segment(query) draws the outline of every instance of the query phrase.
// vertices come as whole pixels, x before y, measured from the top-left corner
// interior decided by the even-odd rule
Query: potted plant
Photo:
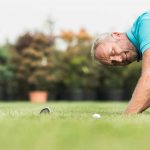
[[[26,96],[29,95],[30,100],[33,102],[46,102],[48,97],[48,91],[54,86],[57,79],[55,76],[55,63],[57,60],[53,54],[55,51],[54,46],[53,48],[54,43],[54,39],[52,36],[48,36],[42,33],[38,32],[37,32],[33,34],[27,33],[18,38],[17,42],[16,42],[15,46],[17,53],[17,55],[15,59],[16,61],[17,71],[17,77],[18,81],[20,84],[20,89],[24,89],[22,90],[27,93]]]

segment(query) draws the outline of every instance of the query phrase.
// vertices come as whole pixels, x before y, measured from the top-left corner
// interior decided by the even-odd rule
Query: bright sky
[[[58,33],[62,29],[67,29],[75,31],[78,31],[80,27],[84,27],[92,34],[115,30],[120,31],[126,31],[130,27],[137,16],[141,13],[145,11],[150,9],[149,5],[150,1],[148,0],[89,0],[1,0],[0,3],[0,43],[4,43],[7,38],[12,42],[14,42],[17,36],[25,31],[32,31],[37,29],[45,31],[46,29],[45,23],[49,16],[51,16],[55,22],[55,32]]]

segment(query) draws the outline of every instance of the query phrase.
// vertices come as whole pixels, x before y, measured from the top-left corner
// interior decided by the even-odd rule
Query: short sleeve
[[[139,26],[138,39],[139,39],[140,49],[143,54],[149,47],[150,49],[150,19],[144,19],[146,20],[142,20]]]

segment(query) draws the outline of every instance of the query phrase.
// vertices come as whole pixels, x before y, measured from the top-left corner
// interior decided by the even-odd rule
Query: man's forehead
[[[96,57],[101,63],[106,64],[110,64],[109,55],[112,49],[110,44],[106,43],[101,43],[103,44],[98,45],[95,52]]]
[[[110,53],[112,49],[112,47],[110,43],[111,42],[103,42],[105,43],[101,43],[101,44],[97,46],[96,51],[95,53],[97,57],[104,58],[108,58],[108,56]]]

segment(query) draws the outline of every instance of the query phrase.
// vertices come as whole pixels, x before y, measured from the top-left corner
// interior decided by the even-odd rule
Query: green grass
[[[123,116],[122,112],[125,108],[127,104],[125,103],[119,103],[111,102],[107,103],[89,102],[76,102],[70,103],[66,102],[56,103],[55,102],[44,104],[37,104],[23,103],[0,103],[0,149],[3,150],[142,150],[149,150],[150,132],[150,111],[146,111],[145,113],[139,115],[129,116]],[[49,107],[52,111],[50,115],[39,115],[40,110],[45,107]],[[100,113],[102,117],[100,119],[96,119],[92,118],[92,113]]]

